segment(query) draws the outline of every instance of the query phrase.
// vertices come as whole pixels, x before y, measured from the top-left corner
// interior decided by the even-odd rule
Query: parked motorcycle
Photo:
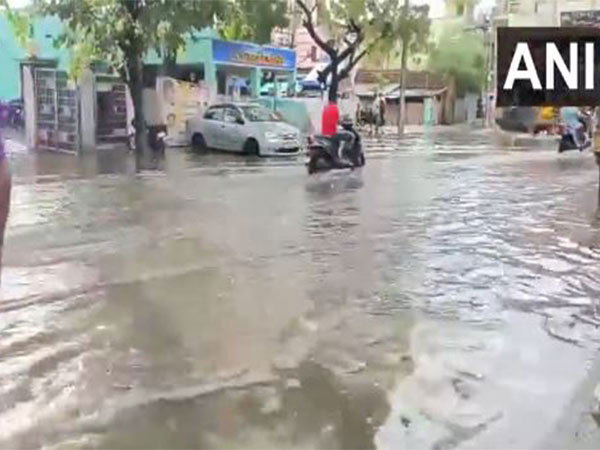
[[[2,128],[8,125],[9,123],[9,117],[10,115],[8,103],[4,102],[5,101],[0,101],[0,128]]]
[[[365,166],[365,158],[360,135],[354,128],[351,121],[347,120],[342,123],[343,130],[331,137],[325,136],[315,136],[308,148],[308,157],[307,168],[309,174],[337,169],[352,169]]]
[[[164,157],[166,148],[167,126],[165,125],[161,125],[157,126],[147,126],[147,132],[148,146],[151,151],[154,158],[160,157],[160,158]],[[135,133],[133,130],[128,137],[129,148],[131,151],[135,150]]]
[[[23,129],[25,125],[24,120],[24,109],[22,100],[17,99],[15,100],[11,100],[8,104],[8,123],[12,128],[17,129]]]

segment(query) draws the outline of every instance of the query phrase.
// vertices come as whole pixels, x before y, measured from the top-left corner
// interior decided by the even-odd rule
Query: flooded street
[[[488,132],[452,128],[407,136],[400,146],[393,137],[370,141],[366,165],[362,170],[308,176],[301,159],[257,159],[216,154],[194,155],[181,150],[169,151],[164,171],[132,175],[131,162],[108,153],[81,160],[69,155],[36,155],[8,146],[14,173],[13,204],[7,232],[0,309],[0,448],[343,448],[354,449],[541,448],[569,414],[571,404],[596,367],[600,337],[600,228],[595,219],[598,170],[591,154],[496,148]],[[576,425],[589,430],[589,416],[581,416]]]

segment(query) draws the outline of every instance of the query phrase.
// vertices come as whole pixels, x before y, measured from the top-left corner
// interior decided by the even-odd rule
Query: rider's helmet
[[[353,127],[353,122],[352,118],[348,115],[344,115],[340,123],[343,129],[347,130],[351,130]]]

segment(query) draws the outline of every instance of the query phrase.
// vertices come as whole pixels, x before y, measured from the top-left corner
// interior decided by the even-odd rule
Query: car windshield
[[[259,122],[278,121],[282,120],[278,114],[274,113],[263,107],[259,106],[251,105],[253,106],[242,106],[241,108],[246,118],[251,122]]]

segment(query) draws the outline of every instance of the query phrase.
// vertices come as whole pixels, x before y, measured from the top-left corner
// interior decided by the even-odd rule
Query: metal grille
[[[35,73],[37,114],[37,147],[41,149],[76,153],[78,149],[79,137],[79,114],[77,96],[77,91],[69,85],[67,73],[49,69],[37,69]]]
[[[110,86],[110,89],[104,90],[98,90],[96,94],[96,141],[99,146],[108,146],[118,143],[126,143],[128,127],[127,120],[127,93],[125,83],[116,82],[114,78],[97,76],[96,81],[96,85]]]

